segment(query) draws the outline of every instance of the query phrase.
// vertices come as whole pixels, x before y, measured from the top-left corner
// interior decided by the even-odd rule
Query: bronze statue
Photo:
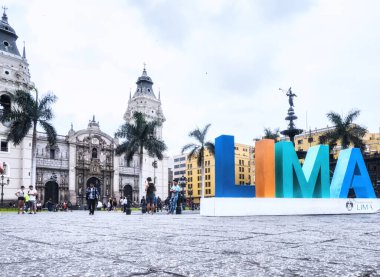
[[[292,92],[291,87],[287,90],[289,91],[286,91],[280,88],[279,90],[280,90],[286,93],[286,96],[290,97],[289,98],[289,103],[290,107],[294,107],[293,97],[297,97],[297,95],[293,93]]]

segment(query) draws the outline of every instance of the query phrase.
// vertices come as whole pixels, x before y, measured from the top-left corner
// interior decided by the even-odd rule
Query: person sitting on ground
[[[38,200],[36,204],[36,206],[37,212],[41,212],[42,210],[42,204],[40,200]]]
[[[66,200],[63,202],[62,208],[64,212],[65,211],[66,212],[68,208],[68,206]]]
[[[54,205],[51,198],[49,198],[48,202],[46,204],[47,208],[49,212],[53,212]]]

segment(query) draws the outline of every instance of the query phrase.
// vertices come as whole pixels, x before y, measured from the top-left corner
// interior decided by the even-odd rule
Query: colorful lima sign
[[[299,162],[292,143],[284,141],[276,143],[272,140],[262,140],[256,143],[255,150],[255,176],[256,182],[255,186],[235,186],[234,145],[234,136],[223,135],[215,139],[215,179],[216,183],[215,190],[215,197],[255,197],[268,198],[347,198],[349,189],[353,188],[357,198],[376,198],[363,158],[359,149],[355,148],[341,150],[339,156],[333,177],[330,185],[329,162],[329,149],[327,145],[320,145],[312,147],[308,150],[303,166]]]

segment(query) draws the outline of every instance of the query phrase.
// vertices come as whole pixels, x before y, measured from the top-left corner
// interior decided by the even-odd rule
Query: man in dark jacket
[[[86,199],[88,204],[89,212],[90,210],[89,215],[94,215],[94,211],[97,203],[98,202],[99,194],[97,188],[93,186],[95,185],[92,183],[90,183],[90,187],[87,188],[86,193]]]

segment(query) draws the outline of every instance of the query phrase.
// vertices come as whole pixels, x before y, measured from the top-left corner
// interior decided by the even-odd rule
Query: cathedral
[[[114,196],[118,199],[125,196],[137,204],[145,193],[140,177],[144,181],[148,176],[155,180],[157,190],[155,194],[165,200],[168,194],[168,165],[169,157],[164,155],[164,159],[160,161],[144,153],[142,176],[139,176],[140,168],[139,159],[136,155],[131,162],[127,163],[123,156],[115,156],[115,149],[119,143],[118,139],[102,132],[100,125],[93,115],[86,129],[74,130],[73,124],[66,135],[58,135],[56,144],[52,146],[48,144],[47,137],[45,133],[37,133],[36,188],[38,192],[38,198],[43,204],[50,199],[55,203],[59,203],[70,200],[74,204],[82,207],[86,205],[85,190],[90,183],[94,183],[98,189],[103,203]],[[30,90],[34,87],[34,83],[30,80],[29,66],[26,56],[25,45],[21,56],[17,47],[16,41],[18,37],[14,29],[9,24],[5,9],[0,24],[0,113],[12,106],[12,95],[17,89]],[[0,125],[0,137],[1,143],[0,160],[3,164],[5,170],[3,174],[4,180],[9,179],[9,185],[4,185],[4,202],[16,201],[15,192],[23,185],[28,187],[31,181],[31,166],[32,154],[31,147],[32,137],[31,132],[18,147],[6,141],[8,123],[3,121]],[[130,94],[127,108],[123,119],[131,124],[133,112],[142,112],[148,120],[157,120],[161,123],[165,122],[160,99],[160,91],[157,98],[153,90],[153,82],[144,65],[143,73],[137,80],[134,95]],[[157,138],[162,138],[162,124],[156,131]]]

